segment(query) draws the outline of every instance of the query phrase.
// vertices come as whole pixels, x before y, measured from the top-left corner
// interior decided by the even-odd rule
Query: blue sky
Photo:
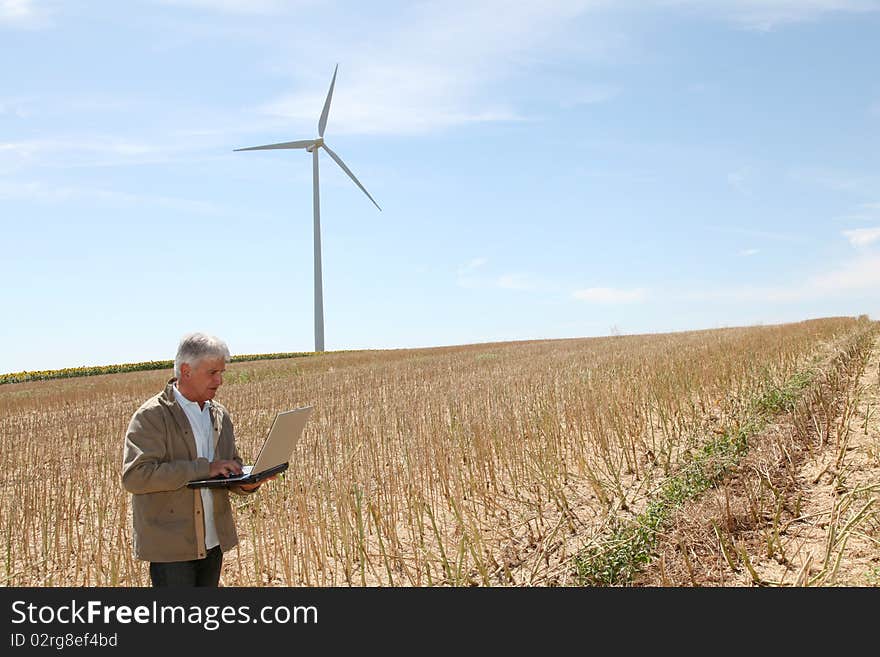
[[[335,64],[340,65],[325,137],[382,207],[380,213],[326,154],[320,157],[326,350],[416,347],[493,341],[672,331],[864,314],[880,319],[880,0],[649,0],[534,2],[340,2],[252,0],[0,1],[0,220],[6,277],[0,291],[0,372],[172,358],[181,334],[200,329],[224,337],[234,354],[313,350],[312,163],[304,150],[232,152],[240,147],[313,138]]]

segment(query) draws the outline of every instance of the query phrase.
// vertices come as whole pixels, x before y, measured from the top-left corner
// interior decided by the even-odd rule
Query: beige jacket
[[[209,460],[197,456],[195,439],[187,416],[176,400],[172,386],[176,379],[171,379],[163,391],[145,402],[132,416],[125,437],[123,454],[122,485],[132,496],[132,517],[134,533],[134,552],[137,559],[156,562],[186,561],[205,557],[205,534],[200,490],[186,488],[187,481],[209,477]],[[214,518],[221,549],[225,553],[239,542],[227,490],[244,495],[240,488],[213,488]],[[219,402],[211,401],[211,416],[214,429],[214,458],[241,461],[235,445],[233,426],[229,413]]]

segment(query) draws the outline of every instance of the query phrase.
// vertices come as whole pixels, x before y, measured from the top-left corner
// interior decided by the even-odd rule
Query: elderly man
[[[124,441],[122,484],[132,495],[132,508],[135,557],[150,562],[149,572],[153,586],[219,586],[223,554],[238,543],[228,491],[246,495],[259,487],[260,483],[227,488],[186,488],[187,481],[215,476],[241,474],[241,462],[235,443],[232,420],[226,408],[214,400],[230,356],[227,345],[218,338],[200,333],[192,333],[181,339],[174,363],[174,375],[163,391],[146,401],[131,418]]]

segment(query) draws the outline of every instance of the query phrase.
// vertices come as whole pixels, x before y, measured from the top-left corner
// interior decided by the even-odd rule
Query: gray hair
[[[223,358],[226,363],[230,361],[230,352],[225,342],[216,337],[199,332],[195,332],[186,335],[181,339],[175,359],[174,366],[174,374],[178,379],[181,375],[181,365],[185,363],[194,366],[204,358]]]

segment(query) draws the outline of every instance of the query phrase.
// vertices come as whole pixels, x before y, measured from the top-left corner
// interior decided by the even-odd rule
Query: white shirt
[[[187,416],[191,426],[197,449],[197,456],[206,458],[209,462],[214,460],[214,433],[211,419],[210,406],[210,400],[204,403],[204,407],[200,408],[198,403],[189,400],[180,392],[175,383],[174,388],[175,397]],[[214,518],[213,499],[212,489],[203,486],[200,490],[202,500],[205,529],[205,549],[209,550],[219,544]]]

